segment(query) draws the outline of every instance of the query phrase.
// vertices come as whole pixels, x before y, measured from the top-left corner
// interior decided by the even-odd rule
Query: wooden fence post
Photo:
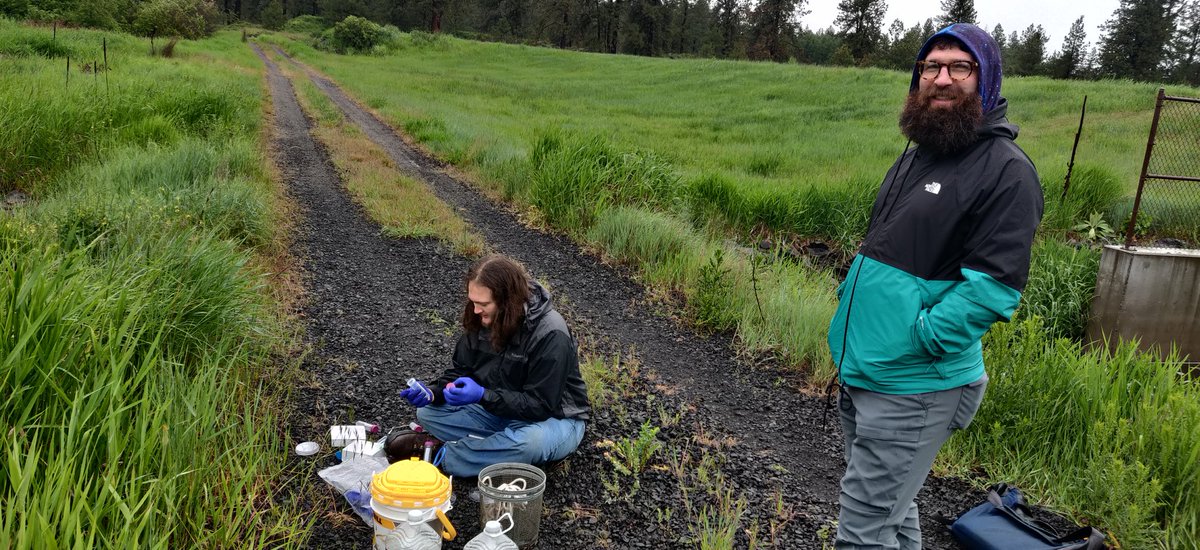
[[[107,56],[107,37],[104,37],[103,40],[103,47],[102,45],[104,64],[105,68],[106,90],[106,95],[110,93],[109,85],[108,70],[109,66]]]

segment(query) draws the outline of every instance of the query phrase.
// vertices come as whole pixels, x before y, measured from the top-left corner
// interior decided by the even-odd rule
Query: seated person
[[[590,410],[585,383],[579,371],[576,345],[563,318],[552,308],[549,291],[531,279],[521,265],[503,255],[490,255],[474,263],[466,277],[467,301],[461,318],[465,333],[459,338],[451,366],[432,385],[403,390],[400,395],[417,408],[417,420],[426,431],[445,442],[441,467],[448,474],[466,477],[477,476],[484,467],[503,462],[539,464],[563,459],[577,448],[582,438]]]

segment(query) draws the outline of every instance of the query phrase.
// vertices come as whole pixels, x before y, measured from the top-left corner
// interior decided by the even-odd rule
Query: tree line
[[[941,12],[909,27],[898,19],[886,23],[887,0],[839,0],[837,17],[832,27],[814,30],[801,24],[808,0],[37,0],[0,0],[0,14],[166,35],[167,7],[184,14],[217,14],[224,22],[247,21],[275,29],[298,16],[318,16],[332,24],[352,15],[408,31],[445,32],[475,39],[523,43],[587,51],[654,56],[705,57],[868,67],[908,70],[921,43],[940,27],[952,22],[978,22],[973,0],[941,0]],[[1178,82],[1200,87],[1200,0],[1122,0],[1093,43],[1087,38],[1082,16],[1073,23],[1058,51],[1046,51],[1050,37],[1041,25],[1009,30],[997,24],[989,28],[1002,50],[1006,74],[1044,76],[1067,79],[1127,78],[1142,81]],[[136,24],[135,18],[153,5],[158,18]]]

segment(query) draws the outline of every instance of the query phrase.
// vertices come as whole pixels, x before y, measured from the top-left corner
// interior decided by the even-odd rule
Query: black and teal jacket
[[[979,139],[965,150],[950,156],[936,156],[918,147],[905,152],[888,171],[873,207],[867,236],[838,292],[839,306],[830,326],[828,341],[842,384],[888,394],[910,394],[944,390],[970,383],[984,376],[981,338],[993,323],[1011,318],[1027,280],[1032,240],[1043,211],[1043,195],[1033,163],[1014,142],[1018,128],[1006,120],[1006,101],[1002,97],[978,131]]]

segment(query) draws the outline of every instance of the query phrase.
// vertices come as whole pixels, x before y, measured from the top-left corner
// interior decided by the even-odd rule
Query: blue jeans
[[[515,462],[527,464],[540,464],[564,458],[577,448],[584,434],[585,422],[581,420],[552,418],[537,422],[501,418],[488,412],[477,403],[465,406],[431,405],[417,409],[417,420],[424,429],[445,443],[442,470],[451,475],[463,477],[477,476],[482,469],[490,465],[505,462]]]

